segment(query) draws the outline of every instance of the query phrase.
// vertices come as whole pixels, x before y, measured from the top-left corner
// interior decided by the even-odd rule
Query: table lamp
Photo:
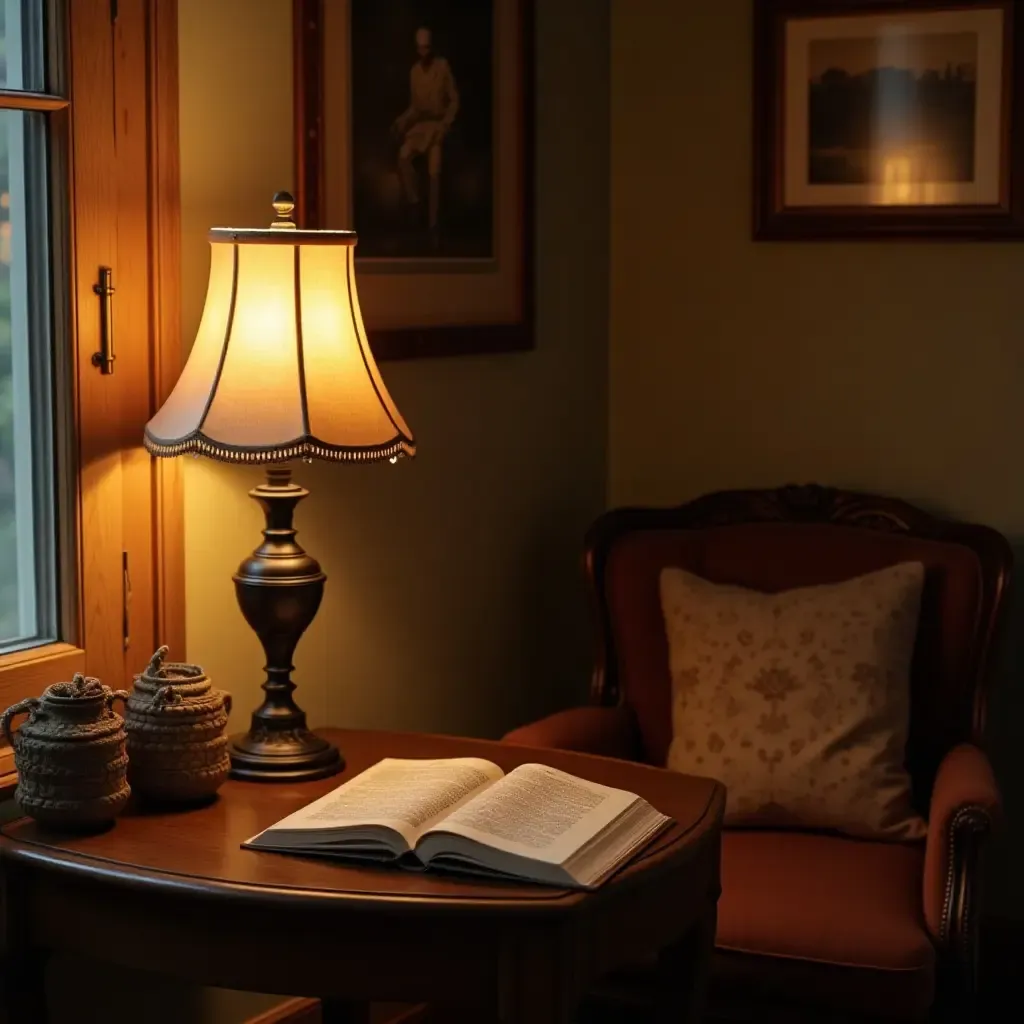
[[[385,387],[370,349],[359,308],[354,267],[355,231],[299,230],[292,219],[294,200],[286,193],[277,193],[273,202],[277,220],[269,229],[212,228],[209,284],[204,310],[192,350],[175,388],[145,429],[145,447],[156,456],[199,454],[227,462],[267,465],[267,481],[249,492],[265,511],[264,541],[240,566],[234,577],[237,598],[245,619],[258,636],[266,654],[264,701],[253,713],[249,732],[231,738],[232,773],[239,778],[268,781],[293,781],[327,777],[345,765],[337,748],[308,730],[305,714],[293,699],[292,658],[296,645],[319,609],[326,577],[320,566],[297,542],[292,520],[295,506],[310,493],[292,482],[287,459],[369,462],[416,454],[413,438]]]

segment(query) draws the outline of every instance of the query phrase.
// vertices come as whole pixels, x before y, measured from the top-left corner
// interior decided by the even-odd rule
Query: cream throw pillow
[[[717,585],[675,567],[662,570],[660,585],[670,653],[673,735],[667,767],[680,772],[715,777],[728,786],[726,824],[835,829],[856,837],[910,840],[925,837],[926,825],[911,807],[910,781],[903,765],[909,714],[909,670],[915,639],[924,571],[921,563],[905,563],[840,583],[767,594],[735,586]]]

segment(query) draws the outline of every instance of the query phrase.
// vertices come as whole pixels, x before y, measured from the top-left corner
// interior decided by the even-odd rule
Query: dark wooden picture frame
[[[377,327],[367,315],[367,330],[376,359],[403,359],[480,354],[530,350],[534,345],[534,0],[516,0],[519,65],[516,137],[518,164],[518,243],[515,261],[493,260],[497,272],[518,274],[517,316],[494,317],[493,322],[469,322],[391,327]],[[297,212],[300,225],[311,228],[359,227],[357,223],[329,223],[325,175],[325,152],[332,129],[325,114],[325,0],[293,0],[295,163]],[[344,74],[351,75],[350,61],[345,60]],[[332,62],[332,74],[340,62]],[[436,274],[444,273],[440,262]],[[501,199],[495,188],[495,203]]]
[[[753,235],[756,240],[894,239],[918,238],[984,240],[1024,238],[1024,12],[1011,0],[755,0],[754,59]],[[989,118],[999,126],[984,137],[997,154],[988,154],[989,176],[998,175],[998,199],[970,202],[931,198],[927,201],[901,202],[903,193],[896,191],[894,199],[853,202],[787,202],[787,193],[794,170],[787,163],[797,166],[802,152],[791,124],[794,98],[787,95],[787,61],[795,59],[787,51],[787,25],[808,19],[844,19],[854,16],[899,16],[907,21],[925,15],[976,16],[985,11],[997,11],[1002,19],[1001,48],[998,83],[985,94],[998,99]],[[980,118],[979,61],[969,73],[973,104],[971,118]],[[974,139],[981,136],[972,119],[970,128],[974,179],[969,184],[976,185],[980,160]],[[807,126],[807,177],[811,179],[811,126]],[[991,82],[992,69],[988,67],[986,82]]]

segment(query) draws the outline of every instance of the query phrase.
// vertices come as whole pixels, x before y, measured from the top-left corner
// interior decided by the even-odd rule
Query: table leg
[[[547,1004],[532,1006],[528,1003],[523,1003],[518,1007],[516,1012],[510,1014],[502,1013],[497,1024],[571,1024],[574,1018],[574,1014],[559,1007]]]
[[[370,1006],[366,1002],[340,999],[329,999],[321,999],[321,1018],[322,1024],[370,1024]]]
[[[480,1014],[477,1019],[491,1021],[495,1019],[502,1024],[570,1024],[574,1020],[577,996],[559,956],[539,941],[535,947],[526,949],[520,948],[517,955],[511,956],[502,973],[502,983],[491,1016]]]
[[[684,937],[661,952],[658,965],[657,1008],[656,1020],[661,1024],[699,1024],[705,1013],[709,977],[717,924],[717,902],[708,908]]]
[[[571,1024],[575,1019],[574,1001],[569,1000],[560,988],[532,990],[527,982],[515,998],[502,1000],[499,1006],[497,1017],[498,1024]],[[494,1020],[493,1016],[477,1014],[477,1021]]]
[[[6,1024],[46,1024],[48,1017],[46,997],[45,972],[48,955],[42,951],[27,949],[14,949],[7,952],[2,965],[3,1004]]]

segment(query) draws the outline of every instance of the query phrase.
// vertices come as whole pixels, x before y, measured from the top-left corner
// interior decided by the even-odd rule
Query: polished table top
[[[61,835],[23,818],[2,828],[0,854],[27,868],[91,878],[109,885],[183,891],[227,900],[259,898],[261,902],[280,900],[292,904],[343,900],[351,907],[372,903],[376,910],[400,909],[404,916],[443,907],[447,912],[513,905],[521,912],[542,914],[568,910],[594,895],[522,883],[492,882],[242,849],[240,843],[385,757],[437,758],[474,756],[489,759],[507,771],[524,762],[542,762],[592,781],[636,792],[675,822],[598,892],[620,890],[661,869],[674,870],[698,849],[716,840],[725,790],[715,781],[586,754],[512,746],[491,741],[422,734],[325,729],[320,733],[339,745],[347,761],[344,773],[325,780],[296,784],[268,784],[228,780],[213,803],[195,809],[173,810],[130,807],[109,831],[91,835]]]

